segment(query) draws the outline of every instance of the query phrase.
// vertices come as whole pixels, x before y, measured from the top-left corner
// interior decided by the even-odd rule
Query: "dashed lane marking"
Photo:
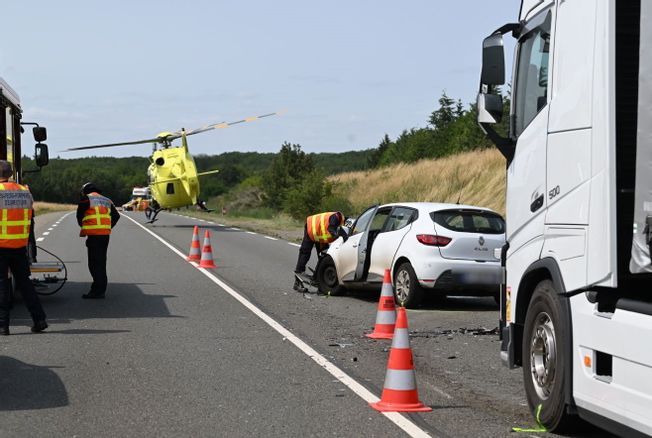
[[[54,228],[50,227],[50,229],[49,227],[47,231],[53,231]]]
[[[230,229],[236,231],[241,231],[240,229],[235,227],[231,227]]]
[[[281,335],[336,378],[367,403],[374,403],[380,401],[378,397],[339,368],[271,317],[232,288],[210,271],[199,267],[196,263],[192,263],[198,270],[224,291],[230,295],[275,330]],[[409,435],[413,437],[430,437],[428,433],[402,414],[394,412],[383,412],[382,414]],[[186,255],[180,251],[160,236],[128,216],[125,215],[129,220],[154,237],[182,259],[186,260]]]
[[[279,239],[269,236],[263,236],[267,239],[275,241]]]
[[[43,231],[42,235],[46,236],[50,234],[50,232],[48,231],[44,232]]]
[[[40,237],[36,239],[37,242],[41,242],[45,240],[44,239],[43,237]]]
[[[252,235],[257,235],[257,233],[251,231],[247,231],[246,233]]]
[[[291,242],[287,242],[289,245],[297,247],[299,247],[302,245],[295,243]]]

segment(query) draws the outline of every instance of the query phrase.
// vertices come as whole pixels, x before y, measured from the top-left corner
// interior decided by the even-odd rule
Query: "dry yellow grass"
[[[505,207],[505,161],[497,149],[488,149],[464,153],[436,160],[423,160],[413,163],[403,163],[371,171],[352,172],[335,175],[329,179],[337,183],[337,190],[351,202],[357,210],[376,203],[403,202],[413,201],[424,202],[457,202],[459,196],[461,203],[488,207],[504,215]]]
[[[36,201],[34,204],[34,209],[36,215],[54,212],[75,210],[77,206],[73,204],[62,204],[46,202]]]

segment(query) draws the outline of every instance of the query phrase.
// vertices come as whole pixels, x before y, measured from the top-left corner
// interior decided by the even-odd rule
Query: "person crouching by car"
[[[300,275],[305,273],[306,266],[310,258],[313,247],[315,247],[318,254],[327,249],[330,243],[341,237],[346,241],[349,237],[342,227],[345,220],[344,215],[340,212],[326,212],[307,217],[304,232],[303,239],[299,251],[298,258],[294,273]],[[295,279],[294,288],[296,291],[300,286],[299,279]]]

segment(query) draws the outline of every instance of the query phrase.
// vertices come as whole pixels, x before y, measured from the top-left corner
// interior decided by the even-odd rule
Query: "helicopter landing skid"
[[[157,215],[164,209],[153,210],[155,209],[150,209],[145,212],[148,221],[145,223],[150,224],[151,224],[157,221]]]

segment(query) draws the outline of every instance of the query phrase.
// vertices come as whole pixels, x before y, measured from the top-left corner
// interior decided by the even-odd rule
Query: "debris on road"
[[[428,331],[421,331],[415,330],[410,332],[410,337],[421,338],[431,338],[441,336],[446,336],[450,339],[452,339],[454,335],[460,334],[465,335],[469,334],[474,336],[485,335],[498,335],[499,331],[498,326],[492,329],[488,329],[484,327],[478,328],[469,328],[447,329]]]

